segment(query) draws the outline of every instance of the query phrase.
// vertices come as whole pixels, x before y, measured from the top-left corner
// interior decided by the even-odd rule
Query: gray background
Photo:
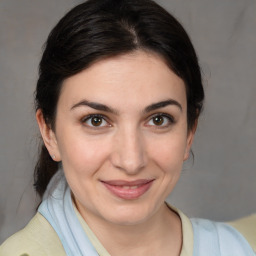
[[[169,198],[170,202],[181,209],[188,215],[226,221],[256,212],[256,176],[255,172],[256,148],[256,44],[256,0],[160,0],[159,3],[165,7],[177,17],[185,27],[190,35],[198,54],[203,73],[206,95],[206,103],[204,112],[200,119],[198,130],[193,149],[195,156],[195,162],[190,161],[185,165],[179,184]],[[33,107],[33,93],[37,77],[37,68],[41,53],[41,48],[51,28],[68,9],[81,2],[73,0],[0,0],[0,243],[8,236],[24,226],[34,214],[37,199],[33,191],[33,169],[36,159],[37,146],[39,139],[39,133],[35,123]]]

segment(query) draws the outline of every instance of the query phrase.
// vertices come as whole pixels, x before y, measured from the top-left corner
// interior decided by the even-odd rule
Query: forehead
[[[141,51],[137,51],[132,53],[105,59],[97,62],[88,68],[73,76],[65,80],[63,84],[59,103],[63,102],[67,105],[71,105],[76,103],[84,98],[88,100],[113,105],[117,104],[119,108],[121,103],[124,108],[126,104],[130,106],[134,105],[137,107],[145,105],[168,98],[171,98],[180,101],[181,104],[186,104],[186,99],[185,86],[183,80],[176,75],[166,64],[161,57],[155,54]]]

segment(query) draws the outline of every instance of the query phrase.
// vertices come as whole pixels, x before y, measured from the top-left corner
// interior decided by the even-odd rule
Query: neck
[[[167,205],[163,204],[157,212],[149,219],[145,222],[133,225],[120,225],[105,221],[92,214],[78,210],[84,219],[102,244],[112,256],[119,255],[117,256],[133,255],[131,254],[144,256],[145,255],[179,255],[181,249],[182,241],[181,222],[179,217],[176,213],[169,209]]]

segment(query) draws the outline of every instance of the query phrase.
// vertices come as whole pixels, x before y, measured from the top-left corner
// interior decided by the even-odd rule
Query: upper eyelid
[[[100,114],[89,114],[85,116],[80,119],[82,123],[84,123],[91,118],[95,117],[99,117],[105,120],[105,123],[106,121],[109,125],[111,123],[109,119],[109,118],[104,115]]]
[[[161,112],[159,113],[155,113],[149,116],[148,118],[149,120],[154,117],[159,116],[161,116],[169,118],[173,120],[174,122],[175,120],[175,119],[173,115],[167,113]]]
[[[107,119],[104,115],[98,114],[91,114],[87,115],[80,119],[81,124],[85,127],[92,130],[98,130],[103,129],[109,127],[113,126],[112,125]],[[87,125],[87,121],[93,118],[94,117],[98,117],[103,119],[106,123],[105,125],[95,126],[88,124]]]
[[[157,112],[152,114],[151,114],[145,118],[146,122],[150,121],[153,118],[157,116],[162,116],[167,118],[170,119],[171,122],[175,122],[175,119],[173,115],[163,112]],[[99,113],[93,113],[95,114],[90,114],[86,115],[80,119],[82,120],[80,121],[84,122],[91,118],[96,117],[100,117],[104,119],[107,123],[111,123],[111,119],[107,116],[103,114]]]
[[[100,117],[107,121],[108,119],[109,118],[104,115],[95,113],[96,114],[91,114],[85,115],[85,116],[81,118],[81,120],[85,120],[84,121],[89,119],[93,117]]]
[[[145,126],[149,127],[153,127],[157,129],[164,129],[168,128],[176,123],[176,122],[175,118],[171,115],[166,113],[157,113],[152,115],[146,120],[145,125]],[[165,118],[167,118],[167,124],[161,125],[149,124],[149,122],[151,122],[154,117],[158,117],[156,116],[161,116]]]

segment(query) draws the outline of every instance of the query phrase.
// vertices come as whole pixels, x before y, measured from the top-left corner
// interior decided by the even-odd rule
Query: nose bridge
[[[145,166],[146,162],[146,155],[144,143],[142,135],[137,127],[130,126],[123,129],[118,129],[120,130],[116,133],[115,142],[115,147],[112,160],[115,166],[121,169],[129,174],[134,174],[141,170]]]

